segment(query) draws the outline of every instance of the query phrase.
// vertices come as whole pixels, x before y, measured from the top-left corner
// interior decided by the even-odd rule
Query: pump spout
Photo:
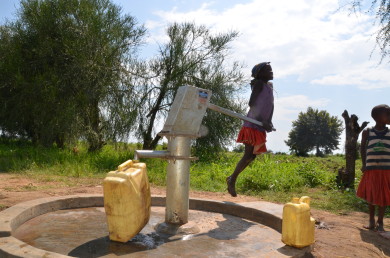
[[[169,152],[168,151],[164,151],[146,150],[135,150],[134,159],[135,160],[139,160],[139,158],[160,158],[164,159],[168,157],[169,156]]]

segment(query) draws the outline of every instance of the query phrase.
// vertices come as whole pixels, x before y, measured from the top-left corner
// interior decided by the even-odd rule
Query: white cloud
[[[311,99],[310,97],[303,95],[292,95],[294,96],[281,97],[275,99],[275,112],[274,116],[273,123],[277,130],[269,134],[267,144],[268,148],[273,151],[278,151],[287,152],[289,148],[285,145],[284,141],[288,139],[288,134],[291,129],[292,121],[297,119],[300,112],[305,112],[309,106],[315,108],[321,109],[327,105],[330,100],[326,99]]]
[[[379,66],[377,67],[373,64],[373,68],[363,66],[348,70],[343,73],[339,74],[326,75],[321,78],[312,80],[311,83],[315,84],[326,85],[347,85],[356,86],[364,90],[380,89],[385,88],[390,88],[390,74],[389,70]]]
[[[155,41],[161,42],[167,24],[174,22],[193,21],[199,24],[204,24],[218,32],[233,30],[239,31],[240,37],[233,44],[232,54],[235,60],[246,63],[250,66],[263,60],[272,61],[276,76],[282,78],[291,75],[296,75],[300,81],[323,85],[355,85],[362,89],[383,88],[390,84],[390,64],[383,64],[378,67],[376,62],[368,59],[375,44],[374,36],[376,28],[372,26],[374,18],[366,14],[351,15],[346,11],[339,10],[339,0],[294,0],[282,0],[276,1],[254,0],[245,4],[238,4],[223,10],[213,9],[213,2],[205,2],[197,9],[186,12],[182,12],[176,8],[166,11],[159,11],[155,13],[161,19],[158,23],[149,21],[146,25],[152,30]],[[375,51],[373,60],[379,60]]]
[[[330,100],[325,98],[319,99],[311,99],[307,96],[303,95],[292,95],[294,96],[283,97],[275,99],[275,115],[274,117],[281,121],[290,121],[295,120],[298,116],[299,112],[306,111],[308,107],[319,108],[323,108],[328,104]]]

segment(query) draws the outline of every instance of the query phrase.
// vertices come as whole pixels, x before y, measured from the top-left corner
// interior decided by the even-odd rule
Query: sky
[[[342,4],[341,0],[279,0],[275,1],[261,0],[216,0],[212,1],[194,0],[189,1],[179,0],[151,0],[145,1],[111,0],[123,8],[123,13],[135,16],[139,24],[144,24],[148,31],[148,36],[144,45],[141,49],[141,56],[146,58],[155,56],[158,45],[166,41],[165,31],[168,25],[174,22],[194,22],[200,25],[206,25],[214,33],[228,32],[234,30],[239,32],[239,37],[232,42],[229,62],[237,61],[245,65],[243,71],[249,83],[251,67],[260,62],[270,61],[274,71],[275,109],[273,123],[277,131],[267,135],[267,145],[269,150],[287,152],[288,148],[284,142],[287,138],[293,121],[297,119],[299,112],[305,112],[309,106],[321,110],[325,110],[343,121],[341,115],[344,110],[359,117],[359,122],[368,121],[372,127],[375,123],[370,116],[372,107],[379,104],[390,104],[390,59],[380,62],[380,53],[375,46],[375,34],[378,29],[373,14],[365,13],[350,14],[347,8],[340,8]],[[19,5],[17,0],[0,0],[0,24],[15,17],[16,9]],[[343,145],[345,137],[343,131],[338,152],[344,152]],[[245,98],[249,98],[249,84],[241,94]]]

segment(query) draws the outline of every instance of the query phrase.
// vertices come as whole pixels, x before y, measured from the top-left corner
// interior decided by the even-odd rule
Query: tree
[[[379,29],[376,35],[376,42],[382,54],[381,62],[385,58],[390,54],[390,1],[388,0],[353,0],[348,2],[353,12],[363,11],[370,12],[375,14],[376,21],[379,25]]]
[[[285,142],[290,148],[293,151],[298,155],[307,155],[309,151],[316,150],[316,156],[321,156],[323,153],[328,154],[337,148],[339,144],[339,138],[343,128],[341,120],[325,111],[321,111],[309,107],[306,113],[300,112],[297,120],[292,122],[292,129],[289,134],[289,139]]]
[[[229,43],[238,36],[236,32],[224,33],[214,35],[204,26],[198,26],[193,23],[175,23],[167,28],[168,42],[160,47],[157,57],[147,63],[138,65],[139,72],[143,71],[144,75],[138,84],[137,90],[139,102],[137,135],[143,140],[143,149],[154,149],[161,137],[155,132],[156,124],[165,118],[179,87],[186,84],[202,88],[211,89],[213,93],[211,102],[239,112],[243,111],[242,105],[236,98],[243,77],[240,71],[240,66],[234,62],[230,69],[226,69],[226,59],[228,55]],[[236,132],[241,122],[236,119],[215,113],[208,112],[204,119],[204,124],[209,128],[209,134],[205,137],[198,140],[195,145],[199,151],[202,146],[214,147],[209,152],[216,150],[226,144]]]
[[[355,174],[355,162],[357,158],[357,152],[358,154],[357,146],[357,142],[359,135],[369,123],[364,121],[360,127],[357,121],[358,121],[358,117],[353,114],[350,117],[346,109],[342,114],[345,122],[346,133],[345,150],[346,162],[346,166],[345,171],[339,169],[339,176],[338,176],[340,183],[342,183],[344,187],[354,188]]]
[[[91,151],[100,149],[108,139],[117,139],[128,134],[128,127],[134,123],[135,115],[132,109],[132,88],[128,86],[131,79],[128,63],[132,62],[137,46],[141,43],[145,30],[142,26],[138,26],[133,16],[121,14],[121,9],[109,0],[23,0],[16,20],[1,27],[0,34],[0,102],[2,106],[0,113],[0,129],[19,136],[25,136],[35,142],[45,145],[50,145],[55,141],[60,148],[67,141],[82,137],[87,139]]]

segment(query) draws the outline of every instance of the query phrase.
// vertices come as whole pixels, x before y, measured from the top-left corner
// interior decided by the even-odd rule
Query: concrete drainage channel
[[[190,221],[202,230],[197,234],[189,235],[184,233],[178,236],[158,236],[153,229],[154,224],[164,219],[165,196],[152,196],[152,214],[149,224],[131,241],[125,244],[113,242],[108,240],[106,229],[102,195],[76,195],[68,196],[45,198],[21,203],[0,212],[0,257],[26,257],[31,258],[40,257],[116,257],[120,256],[133,257],[143,257],[148,256],[171,257],[175,255],[197,257],[208,257],[212,256],[229,257],[245,256],[258,257],[302,257],[311,251],[311,247],[299,249],[287,246],[280,242],[282,221],[282,205],[265,202],[232,203],[200,199],[189,199]],[[40,242],[36,241],[31,246],[29,241],[23,242],[22,234],[29,235],[31,239],[41,238]],[[51,241],[49,248],[40,249],[45,243]],[[87,236],[82,232],[89,230],[93,233]],[[67,227],[69,218],[75,219]],[[39,230],[45,227],[49,228],[44,232]]]

